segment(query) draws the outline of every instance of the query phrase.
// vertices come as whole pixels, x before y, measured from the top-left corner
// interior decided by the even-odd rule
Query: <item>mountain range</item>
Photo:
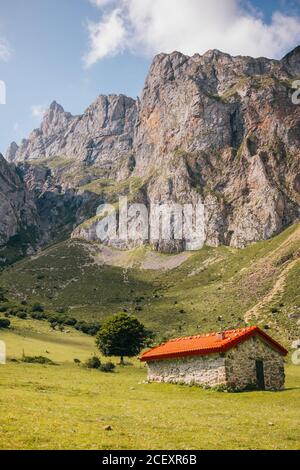
[[[221,245],[242,248],[253,243],[274,237],[300,218],[300,107],[292,102],[293,83],[300,75],[300,46],[280,60],[234,56],[215,50],[189,57],[178,52],[156,55],[150,68],[141,97],[136,100],[122,95],[99,96],[82,115],[74,116],[54,101],[44,116],[40,128],[36,129],[18,145],[13,141],[4,157],[0,155],[0,263],[4,266],[41,248],[70,237],[90,241],[96,241],[96,208],[103,202],[116,203],[120,195],[127,195],[130,201],[147,204],[172,202],[185,204],[200,201],[205,205],[206,245],[214,247]],[[167,243],[159,239],[153,248],[168,253],[184,251],[186,241]]]

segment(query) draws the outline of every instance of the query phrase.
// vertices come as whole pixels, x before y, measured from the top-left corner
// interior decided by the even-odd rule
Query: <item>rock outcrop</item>
[[[35,233],[38,225],[38,215],[36,209],[35,203],[31,195],[14,165],[8,164],[4,157],[0,154],[0,234],[0,247],[4,246],[10,239],[22,231],[24,232],[32,230],[32,236]]]
[[[7,152],[6,158],[10,161],[19,162],[35,162],[59,156],[70,159],[77,165],[84,164],[89,166],[94,165],[111,170],[111,166],[125,155],[130,153],[132,147],[133,133],[136,116],[136,102],[132,99],[122,95],[115,95],[105,96],[101,95],[81,116],[74,116],[64,111],[63,107],[54,101],[45,114],[40,128],[33,131],[28,139],[23,139],[19,148],[13,142]]]
[[[158,55],[154,58],[140,101],[122,96],[101,96],[80,116],[73,116],[55,102],[50,106],[40,127],[18,146],[14,142],[7,151],[7,159],[19,165],[26,185],[35,193],[38,214],[44,213],[43,229],[50,233],[47,212],[49,199],[53,211],[60,200],[66,210],[71,207],[73,216],[66,226],[69,231],[77,225],[75,235],[94,239],[95,219],[88,221],[99,202],[116,202],[117,190],[102,190],[105,185],[120,181],[120,195],[126,194],[126,181],[130,178],[138,178],[143,182],[130,200],[147,203],[193,203],[202,202],[205,206],[206,243],[215,246],[223,244],[239,247],[272,237],[300,217],[300,107],[292,103],[292,82],[299,77],[300,51],[299,46],[280,61],[263,58],[235,57],[213,50],[203,55],[186,56],[178,52]],[[156,247],[165,251],[185,249],[184,243],[177,246],[158,240]],[[45,202],[40,209],[41,196]]]

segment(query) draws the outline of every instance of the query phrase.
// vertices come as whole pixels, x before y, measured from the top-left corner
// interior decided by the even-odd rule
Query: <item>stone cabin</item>
[[[285,377],[284,368],[284,358],[289,352],[259,328],[255,326],[246,328],[183,338],[171,340],[146,352],[139,359],[147,364],[149,381],[183,384],[192,384],[210,387],[223,385],[235,390],[257,389],[262,390],[280,390],[284,388]]]

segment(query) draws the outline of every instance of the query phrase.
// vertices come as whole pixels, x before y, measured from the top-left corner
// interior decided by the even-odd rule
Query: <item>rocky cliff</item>
[[[23,241],[20,240],[20,245],[19,249],[22,255],[26,253],[27,249],[34,245],[38,235],[38,216],[34,199],[26,187],[23,180],[15,166],[9,164],[0,153],[0,244],[0,265],[6,261],[6,254],[1,247],[6,247],[8,243],[14,240],[18,235],[23,234]]]
[[[49,204],[67,232],[78,226],[73,235],[93,239],[95,219],[88,220],[99,203],[105,201],[116,202],[118,195],[129,195],[130,199],[148,204],[168,202],[190,203],[203,202],[205,206],[206,230],[206,243],[215,246],[222,244],[243,247],[250,243],[272,237],[300,217],[300,107],[292,103],[292,82],[299,77],[300,51],[299,47],[279,61],[262,58],[234,57],[214,50],[202,55],[186,56],[178,52],[157,55],[153,60],[140,101],[122,96],[101,96],[80,116],[73,116],[55,102],[50,106],[40,127],[18,146],[12,143],[5,158],[18,165],[26,186],[37,202],[37,212],[43,215],[42,231],[50,232]],[[163,250],[184,249],[184,243],[179,246],[167,246],[159,239],[156,247]],[[65,223],[67,208],[71,208],[72,217]],[[57,216],[57,207],[60,203],[62,214]]]

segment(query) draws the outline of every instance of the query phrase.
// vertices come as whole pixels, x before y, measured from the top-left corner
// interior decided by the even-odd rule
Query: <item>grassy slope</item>
[[[6,366],[0,366],[0,449],[198,449],[298,449],[300,444],[300,432],[298,424],[300,417],[300,367],[287,365],[287,389],[282,392],[255,392],[239,394],[230,394],[207,391],[192,387],[157,384],[148,385],[143,383],[146,377],[144,366],[135,361],[133,366],[122,368],[118,367],[114,374],[106,374],[85,369],[72,363],[75,357],[83,360],[94,351],[93,339],[71,330],[69,334],[50,331],[46,323],[12,319],[12,331],[0,332],[0,339],[7,341],[8,355],[20,358],[22,350],[27,354],[38,355],[43,354],[58,362],[58,366],[46,366],[8,362]],[[108,425],[112,426],[111,433],[103,429]]]
[[[159,338],[166,336],[173,336],[230,327],[244,324],[244,317],[250,323],[268,324],[272,335],[288,344],[288,340],[299,337],[299,327],[297,320],[288,318],[290,313],[300,312],[299,282],[300,258],[300,224],[296,224],[274,239],[253,245],[243,250],[239,250],[227,247],[206,248],[194,254],[180,266],[168,272],[133,269],[99,265],[91,255],[95,248],[88,244],[76,241],[65,242],[48,249],[38,257],[21,261],[3,273],[0,278],[0,284],[9,290],[10,297],[16,299],[42,302],[50,311],[60,307],[66,307],[71,315],[82,319],[99,320],[120,309],[125,308],[134,313],[158,333]],[[144,256],[143,250],[139,249],[135,252],[128,253],[128,257],[137,261]]]

